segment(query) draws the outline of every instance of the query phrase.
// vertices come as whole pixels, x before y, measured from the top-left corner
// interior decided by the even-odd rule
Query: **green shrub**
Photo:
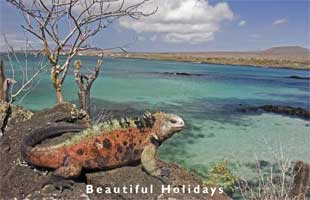
[[[207,173],[207,175],[204,181],[203,180],[204,185],[214,185],[222,187],[226,193],[233,193],[238,179],[237,178],[231,171],[228,167],[228,162],[227,160],[223,160],[211,166]]]

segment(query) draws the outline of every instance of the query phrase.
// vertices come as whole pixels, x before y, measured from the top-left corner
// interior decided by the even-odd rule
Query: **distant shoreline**
[[[175,61],[186,62],[199,63],[216,64],[227,65],[246,66],[259,67],[270,68],[291,69],[310,70],[310,50],[306,48],[298,46],[280,46],[258,51],[220,51],[198,52],[130,52],[105,52],[102,54],[111,57],[131,58],[140,59],[157,60],[170,61]]]
[[[182,60],[175,58],[177,59],[164,59],[158,58],[140,57],[136,57],[116,56],[107,56],[107,57],[111,58],[115,58],[134,59],[148,60],[163,61],[167,61],[182,62],[187,63],[206,64],[225,65],[239,66],[244,67],[257,67],[262,68],[281,69],[285,69],[304,70],[310,70],[310,65],[295,66],[275,65],[270,64],[268,65],[260,65],[255,63],[247,62],[246,61],[242,63],[225,62],[221,62],[220,60],[217,62],[212,62],[204,61],[198,62],[194,60]]]
[[[274,58],[274,59],[257,58],[251,57],[246,58],[236,57],[237,58],[225,56],[215,57],[207,56],[209,57],[189,56],[187,54],[167,53],[168,54],[160,53],[108,53],[107,57],[116,58],[138,59],[149,60],[171,61],[182,62],[186,62],[204,64],[212,64],[227,65],[242,66],[247,67],[245,66],[268,68],[289,69],[306,70],[310,70],[310,60],[286,60]]]

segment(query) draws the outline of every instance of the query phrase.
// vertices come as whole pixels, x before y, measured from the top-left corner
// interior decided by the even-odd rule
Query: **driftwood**
[[[75,62],[74,76],[79,88],[78,96],[79,98],[80,108],[87,112],[89,115],[90,109],[90,90],[93,83],[99,75],[100,67],[102,65],[103,61],[102,59],[100,60],[98,60],[97,64],[94,69],[92,74],[82,74],[80,71],[81,66],[81,61],[79,60]]]

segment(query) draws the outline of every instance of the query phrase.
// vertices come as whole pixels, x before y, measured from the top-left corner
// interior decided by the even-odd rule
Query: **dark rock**
[[[260,169],[261,168],[262,168],[268,167],[272,164],[267,161],[263,160],[259,160],[258,162],[259,162]]]
[[[198,74],[183,72],[155,72],[156,74],[169,75],[184,76],[205,76],[205,74]]]
[[[268,168],[272,167],[272,164],[270,162],[263,160],[259,160],[255,163],[247,163],[246,166],[254,170],[266,168],[270,169]]]
[[[44,175],[44,171],[32,169],[23,162],[20,150],[21,142],[24,136],[29,133],[29,130],[42,127],[49,123],[64,119],[85,125],[89,124],[88,117],[75,108],[72,104],[60,104],[53,108],[44,110],[33,114],[29,111],[24,111],[30,115],[30,119],[24,121],[9,119],[11,128],[7,130],[0,140],[0,161],[1,165],[0,176],[1,177],[0,184],[0,196],[4,199],[12,199],[15,197],[18,199],[24,199],[29,194],[37,190],[40,190],[43,184],[47,181],[48,177]],[[13,108],[13,117],[15,116]],[[13,124],[14,121],[17,124]]]
[[[4,134],[4,132],[11,128],[16,124],[23,122],[31,118],[33,114],[32,112],[23,108],[19,106],[14,105],[4,102],[0,102],[0,126],[2,134]]]
[[[274,113],[287,115],[291,116],[298,117],[309,120],[310,118],[310,110],[303,109],[303,108],[287,106],[275,105],[263,105],[263,106],[244,108],[240,109],[240,111],[245,112],[252,111],[256,112],[257,111],[262,110],[266,112],[270,112]]]
[[[291,75],[293,76],[289,76],[286,78],[295,79],[308,80],[310,80],[310,77],[302,77],[295,75]]]
[[[77,107],[73,104],[67,103],[62,103],[64,104],[59,104],[52,108],[42,110],[42,111],[36,113],[32,121],[37,122],[40,118],[43,122],[47,123],[51,123],[63,121],[72,122],[76,122],[82,125],[89,126],[90,124],[90,119],[88,115],[83,111],[76,108]]]
[[[206,136],[203,134],[197,134],[197,137],[200,138],[204,138]]]

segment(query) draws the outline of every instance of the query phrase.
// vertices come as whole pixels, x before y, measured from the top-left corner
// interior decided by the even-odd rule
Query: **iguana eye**
[[[177,120],[173,119],[171,119],[170,122],[174,124],[177,123]]]

